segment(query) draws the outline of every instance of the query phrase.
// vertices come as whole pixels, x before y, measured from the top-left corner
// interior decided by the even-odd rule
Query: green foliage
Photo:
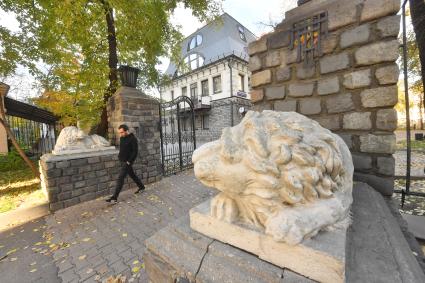
[[[141,69],[139,86],[146,87],[157,85],[160,81],[160,75],[155,68],[161,56],[169,57],[178,62],[180,42],[182,38],[179,28],[171,24],[170,16],[179,3],[190,9],[201,21],[217,16],[221,9],[221,0],[171,0],[153,1],[137,0],[133,1],[111,0],[69,0],[57,1],[35,0],[5,0],[0,2],[0,8],[7,12],[15,13],[21,29],[17,34],[0,26],[0,76],[8,76],[14,73],[18,64],[28,67],[31,73],[37,77],[44,90],[43,95],[34,102],[48,109],[61,117],[65,125],[76,124],[77,120],[89,125],[98,122],[100,115],[100,109],[104,108],[105,95],[109,82],[109,70],[108,63],[110,59],[106,18],[108,11],[113,10],[119,64],[128,64]]]
[[[6,155],[0,155],[0,172],[4,172],[14,170],[25,168],[27,166],[24,161],[20,156],[18,152],[13,150]]]

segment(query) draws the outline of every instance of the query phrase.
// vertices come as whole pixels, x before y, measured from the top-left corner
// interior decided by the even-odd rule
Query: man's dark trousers
[[[121,192],[124,182],[126,176],[129,175],[137,185],[139,189],[144,189],[144,186],[142,182],[137,176],[134,171],[132,165],[129,165],[125,162],[120,161],[120,165],[121,167],[114,195],[113,194],[113,199],[117,199],[120,192]]]

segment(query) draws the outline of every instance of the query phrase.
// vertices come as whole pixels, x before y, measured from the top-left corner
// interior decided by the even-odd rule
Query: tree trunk
[[[13,145],[20,155],[30,168],[36,178],[40,179],[40,174],[33,162],[26,156],[24,152],[20,147],[14,136],[12,131],[11,131],[9,126],[7,122],[6,123],[3,101],[3,97],[0,96],[0,123],[5,129],[7,134],[11,140]]]
[[[106,104],[109,98],[116,92],[117,88],[118,80],[117,67],[118,61],[117,48],[117,44],[115,26],[114,19],[113,10],[105,0],[100,0],[103,6],[105,12],[105,16],[107,25],[108,34],[107,36],[108,40],[109,58],[108,62],[109,70],[109,86],[104,95],[104,102],[105,104],[102,110],[101,121],[99,125],[96,133],[102,136],[106,136],[108,129],[107,115]]]
[[[422,79],[423,90],[425,91],[425,0],[409,0],[411,17],[417,43],[419,51],[419,57],[421,65],[421,69]],[[422,94],[422,98],[424,97]]]

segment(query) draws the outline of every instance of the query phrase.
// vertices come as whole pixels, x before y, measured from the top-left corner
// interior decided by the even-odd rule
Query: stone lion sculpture
[[[217,188],[221,192],[211,200],[211,216],[231,223],[236,222],[259,229],[270,235],[277,241],[283,241],[290,244],[298,244],[304,239],[314,236],[321,230],[341,227],[349,223],[349,212],[352,201],[352,188],[353,166],[350,151],[341,138],[322,127],[316,122],[295,112],[285,112],[263,111],[262,113],[249,111],[240,124],[231,128],[225,128],[219,140],[205,144],[194,152],[193,159],[195,176],[206,186]]]
[[[78,152],[84,152],[104,149],[110,147],[109,142],[104,138],[100,136],[96,135],[89,135],[85,134],[82,130],[74,126],[68,126],[63,129],[60,133],[54,148],[53,154],[57,155]]]

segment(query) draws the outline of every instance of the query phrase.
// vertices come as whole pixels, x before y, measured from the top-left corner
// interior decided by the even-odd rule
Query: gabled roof
[[[189,54],[197,53],[203,56],[204,60],[204,65],[211,63],[219,59],[227,56],[233,54],[248,62],[247,47],[249,43],[257,39],[255,35],[227,13],[224,13],[220,18],[204,26],[184,39],[181,45],[181,59],[185,58]],[[189,51],[188,50],[188,45],[191,39],[199,33],[202,37],[202,44]],[[175,62],[171,62],[166,71],[166,75],[174,76],[177,69]],[[244,28],[246,41],[244,41],[240,38],[238,28],[239,26]]]

